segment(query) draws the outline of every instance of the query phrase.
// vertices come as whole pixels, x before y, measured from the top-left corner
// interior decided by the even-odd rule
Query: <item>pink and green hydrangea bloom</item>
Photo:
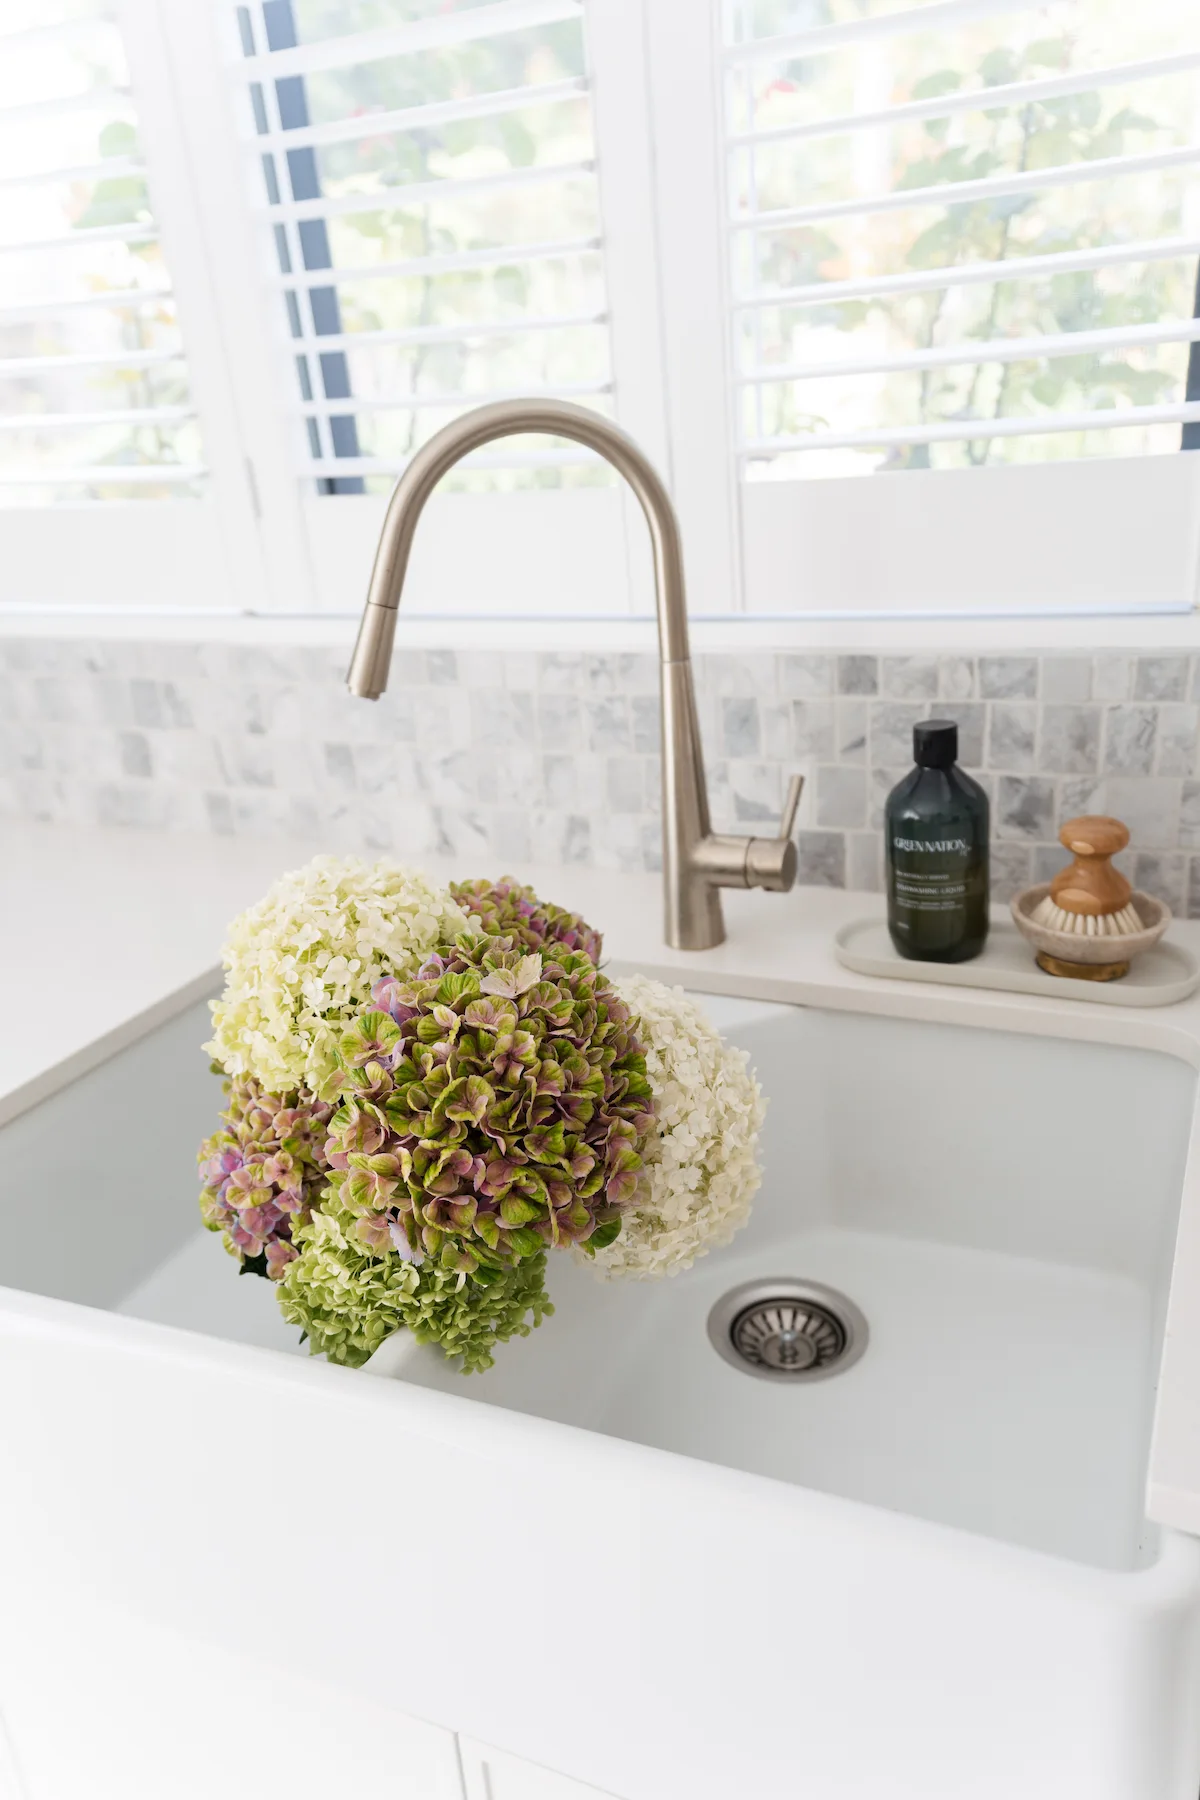
[[[202,1181],[201,1214],[207,1229],[222,1232],[227,1248],[245,1268],[278,1279],[296,1253],[292,1243],[293,1230],[308,1219],[328,1176],[324,1144],[333,1107],[301,1090],[285,1096],[270,1096],[248,1076],[225,1084],[229,1103],[222,1117],[224,1126],[201,1146],[198,1157]]]
[[[331,1187],[364,1246],[405,1243],[410,1256],[464,1274],[505,1267],[559,1246],[602,1247],[618,1235],[622,1210],[633,1199],[653,1116],[643,1053],[629,1009],[582,951],[527,952],[510,939],[468,937],[432,956],[415,975],[384,979],[373,990],[376,1002],[341,1035],[337,1070],[325,1092],[343,1097],[326,1145]]]
[[[527,1333],[552,1311],[543,1283],[548,1249],[574,1246],[590,1256],[614,1241],[642,1180],[643,1154],[656,1121],[636,1019],[597,967],[602,941],[585,921],[507,880],[465,884],[452,892],[475,932],[441,944],[418,968],[406,961],[373,983],[371,1003],[329,1018],[324,1052],[306,1087],[273,1097],[248,1075],[233,1081],[223,1128],[202,1146],[202,1215],[244,1266],[273,1277],[283,1316],[302,1327],[314,1351],[355,1367],[401,1326],[457,1358],[465,1370],[489,1367],[494,1343]]]
[[[509,876],[495,883],[479,880],[451,885],[450,891],[463,912],[475,917],[487,935],[509,937],[533,951],[551,949],[556,945],[581,951],[598,965],[602,954],[602,935],[577,914],[539,899],[532,887],[523,886]]]

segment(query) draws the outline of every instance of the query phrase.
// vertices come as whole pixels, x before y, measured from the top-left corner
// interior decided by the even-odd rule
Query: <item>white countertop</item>
[[[324,847],[314,843],[153,834],[5,822],[0,877],[0,991],[4,1002],[0,1046],[0,1123],[25,1109],[215,986],[224,929],[232,915],[258,898],[273,878]],[[1163,1009],[1082,1004],[1065,991],[1046,998],[861,976],[841,967],[833,952],[833,934],[842,924],[882,909],[881,897],[822,889],[796,889],[789,895],[726,893],[727,942],[712,952],[674,952],[662,944],[660,882],[658,876],[518,866],[510,870],[553,900],[579,910],[604,932],[607,958],[701,990],[1136,1046],[1178,1055],[1200,1071],[1200,995]],[[1200,1534],[1200,1127],[1195,1124],[1181,1219],[1150,1490],[1152,1517]],[[1176,921],[1171,934],[1200,956],[1200,923]],[[485,870],[424,861],[431,875],[477,877]]]
[[[4,822],[0,889],[0,981],[6,1023],[0,1034],[0,1123],[211,988],[228,921],[261,896],[273,878],[328,846],[296,839],[250,840]],[[1200,995],[1170,1008],[1105,1007],[1073,1001],[1066,988],[1045,999],[1009,993],[880,980],[848,971],[834,957],[833,938],[840,925],[883,910],[881,896],[818,888],[797,888],[789,895],[725,892],[726,943],[706,953],[670,950],[661,939],[661,879],[655,875],[520,864],[509,870],[555,901],[578,910],[604,932],[606,958],[706,991],[939,1019],[1166,1049],[1200,1063]],[[495,872],[422,858],[423,866],[437,879],[467,878]],[[1200,956],[1200,922],[1174,921],[1171,934]]]

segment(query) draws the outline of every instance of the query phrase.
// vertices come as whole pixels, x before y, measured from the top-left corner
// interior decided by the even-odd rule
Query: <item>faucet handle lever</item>
[[[772,838],[750,838],[743,841],[745,845],[744,873],[746,886],[777,892],[787,892],[794,885],[797,869],[797,848],[792,835],[804,784],[803,775],[793,775],[790,780],[778,834]]]
[[[782,840],[790,839],[793,834],[798,810],[805,784],[805,777],[801,774],[794,774],[790,779],[782,813],[778,837]]]

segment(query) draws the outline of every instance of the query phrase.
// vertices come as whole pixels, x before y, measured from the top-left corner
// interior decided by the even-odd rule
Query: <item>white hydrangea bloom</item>
[[[656,1100],[659,1129],[646,1151],[642,1185],[613,1244],[595,1253],[594,1266],[605,1276],[655,1278],[689,1267],[700,1254],[728,1242],[746,1222],[761,1179],[758,1144],[766,1103],[745,1052],[726,1044],[702,1011],[678,989],[635,974],[612,982],[640,1022],[639,1036],[646,1047],[647,1074]]]
[[[215,1036],[205,1047],[230,1075],[251,1075],[271,1093],[282,1094],[301,1084],[315,1088],[328,1063],[330,1048],[346,1017],[368,1001],[373,986],[381,977],[415,967],[439,942],[476,929],[445,888],[435,885],[420,871],[386,859],[370,865],[355,857],[318,856],[301,868],[283,875],[260,902],[234,919],[223,954],[227,977],[224,994],[213,1006]]]

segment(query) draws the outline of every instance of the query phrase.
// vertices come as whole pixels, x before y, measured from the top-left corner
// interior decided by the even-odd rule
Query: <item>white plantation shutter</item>
[[[783,569],[801,526],[815,532],[806,572],[832,610],[975,611],[981,599],[994,610],[1185,610],[1195,602],[1196,467],[1180,446],[1200,436],[1200,380],[1193,377],[1200,225],[1200,13],[1173,0],[939,0],[917,7],[867,0],[727,0],[723,57],[727,257],[735,447],[742,479],[749,596],[775,611],[798,599]],[[833,566],[836,535],[852,546],[841,570]],[[874,531],[872,548],[855,557],[858,530]]]
[[[236,9],[243,43],[246,121],[263,216],[273,229],[279,263],[278,286],[293,348],[298,409],[307,429],[301,471],[338,483],[355,478],[383,492],[421,441],[471,404],[513,393],[538,392],[581,398],[605,408],[611,393],[596,173],[578,0],[494,0],[379,29],[298,42],[311,8],[302,0],[262,0]],[[576,465],[584,452],[539,446],[503,447],[480,461],[514,471]]]
[[[244,188],[257,226],[257,291],[247,303],[268,308],[276,404],[284,419],[318,609],[357,610],[388,492],[414,450],[451,419],[483,401],[531,394],[571,398],[646,431],[646,394],[617,409],[612,305],[608,286],[596,141],[592,56],[580,0],[476,0],[475,4],[376,3],[372,0],[223,0],[219,16]],[[576,444],[536,438],[506,441],[475,455],[446,481],[418,541],[407,608],[463,613],[564,611],[603,613],[629,610],[625,505],[607,466]],[[625,282],[632,313],[645,272],[633,269]],[[611,190],[629,179],[614,153]]]
[[[43,6],[12,0],[0,12],[0,599],[18,610],[48,598],[80,609],[155,606],[166,597],[182,607],[232,604],[228,546],[237,525],[214,496],[177,300],[156,212],[155,196],[120,23],[100,7],[60,0]]]
[[[0,25],[0,606],[358,613],[389,489],[417,447],[473,404],[519,394],[571,397],[629,428],[665,474],[681,517],[692,611],[712,617],[794,619],[834,636],[845,620],[1193,612],[1200,527],[1200,9],[1175,0],[548,0],[106,0],[3,0]],[[406,589],[405,610],[466,618],[647,615],[651,596],[644,524],[606,466],[572,443],[533,438],[493,445],[461,465],[429,504]]]

